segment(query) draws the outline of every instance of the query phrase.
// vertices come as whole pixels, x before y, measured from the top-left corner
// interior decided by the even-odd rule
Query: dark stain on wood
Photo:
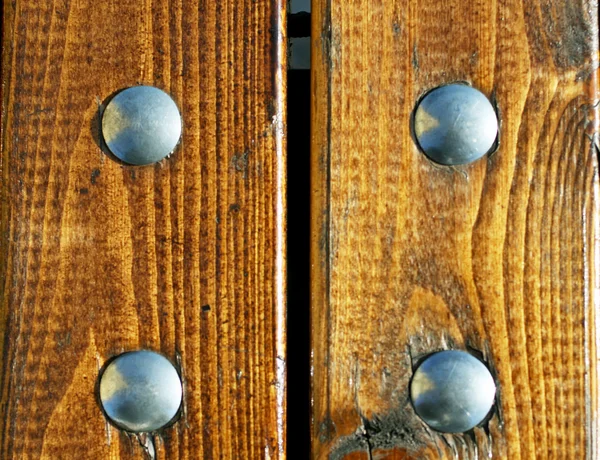
[[[409,402],[405,402],[404,406],[398,407],[389,414],[374,416],[370,419],[362,418],[362,424],[355,433],[339,440],[330,454],[329,459],[344,459],[349,453],[367,451],[371,453],[376,450],[391,450],[399,447],[408,452],[418,453],[423,447],[425,443],[414,435],[420,430],[415,428],[415,423],[420,424],[420,422],[416,422],[415,415]]]

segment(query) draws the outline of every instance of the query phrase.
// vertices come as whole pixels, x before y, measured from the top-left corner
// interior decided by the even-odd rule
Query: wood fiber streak
[[[160,351],[180,365],[186,387],[181,421],[154,437],[159,458],[283,458],[285,445],[284,252],[284,82],[284,6],[280,0],[203,1],[199,0],[94,1],[90,0],[6,0],[3,17],[1,212],[0,248],[2,325],[0,459],[97,459],[142,458],[144,439],[121,433],[106,422],[96,398],[97,375],[108,359],[122,352],[142,348]],[[182,112],[184,130],[181,143],[170,158],[149,167],[124,166],[102,150],[99,129],[101,105],[116,90],[139,84],[155,85],[171,94]]]
[[[599,458],[598,429],[599,199],[597,131],[598,3],[591,0],[484,0],[478,1],[438,0],[317,0],[313,6],[312,87],[312,322],[312,452],[315,459],[438,458]],[[498,384],[498,407],[488,422],[468,433],[456,435],[437,434],[422,423],[411,406],[408,390],[414,366],[425,354],[449,348],[468,349],[487,362]],[[411,136],[410,116],[420,96],[435,86],[458,81],[467,82],[487,94],[497,107],[501,123],[498,151],[470,165],[452,168],[435,165],[419,152]]]

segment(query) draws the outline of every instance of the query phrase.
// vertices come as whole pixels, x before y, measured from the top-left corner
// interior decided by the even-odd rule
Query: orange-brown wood
[[[185,400],[180,422],[155,437],[159,458],[285,458],[284,216],[285,164],[284,126],[285,12],[283,0],[178,1],[8,0],[4,2],[2,97],[2,185],[0,251],[2,324],[0,458],[93,459],[142,458],[145,440],[127,436],[107,423],[96,400],[95,387],[99,370],[111,356],[141,347],[159,351],[179,363],[185,382]],[[99,116],[102,102],[118,89],[139,84],[155,85],[171,94],[182,111],[184,130],[182,142],[170,159],[149,167],[133,167],[120,164],[100,149]]]
[[[598,458],[598,377],[597,354],[599,223],[597,116],[598,19],[596,2],[559,0],[388,0],[318,0],[313,3],[312,214],[312,400],[312,451],[315,459],[368,458]],[[451,348],[472,350],[489,365],[498,382],[498,408],[487,423],[467,434],[443,435],[428,429],[415,414],[407,394],[414,363],[427,353]],[[495,154],[467,166],[451,168],[433,164],[419,152],[411,137],[410,116],[420,96],[431,88],[454,81],[466,81],[483,91],[496,103],[501,121],[500,147]]]

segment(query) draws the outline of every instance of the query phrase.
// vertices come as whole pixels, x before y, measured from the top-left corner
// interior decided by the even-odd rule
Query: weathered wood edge
[[[590,375],[586,375],[586,395],[589,399],[589,405],[586,409],[588,425],[587,429],[589,438],[587,442],[589,458],[600,459],[600,428],[599,424],[600,410],[600,394],[598,390],[598,385],[600,381],[600,363],[598,353],[600,349],[600,209],[600,90],[599,80],[600,76],[600,4],[593,2],[590,13],[592,20],[591,67],[592,71],[588,78],[586,89],[588,97],[593,104],[590,113],[589,134],[591,141],[590,149],[595,149],[593,180],[593,197],[588,198],[595,204],[593,216],[591,216],[594,235],[589,236],[589,248],[593,253],[592,259],[595,264],[586,271],[591,275],[587,283],[592,292],[590,296],[594,305],[585,309],[594,316],[588,319],[588,324],[590,339],[586,338],[586,355],[590,349],[591,354],[587,358],[590,367],[589,371]],[[588,345],[590,341],[594,341],[593,345]]]
[[[287,217],[286,193],[287,185],[287,146],[286,142],[287,104],[287,84],[286,73],[288,64],[287,59],[287,0],[274,0],[274,16],[273,21],[275,54],[274,59],[275,66],[274,73],[275,82],[274,87],[275,115],[274,124],[277,165],[276,184],[276,210],[275,214],[276,240],[276,273],[275,277],[276,291],[276,323],[277,395],[277,422],[279,455],[282,459],[286,458],[287,420],[287,389],[286,385],[287,371],[286,333],[287,303],[286,253]]]
[[[321,407],[322,401],[318,396],[317,386],[324,387],[329,395],[330,385],[327,372],[318,372],[316,376],[323,376],[322,381],[315,378],[315,367],[328,362],[329,343],[330,339],[327,329],[330,322],[329,292],[330,288],[330,262],[329,258],[330,246],[329,236],[330,220],[330,166],[331,146],[330,142],[331,124],[331,61],[330,50],[332,37],[331,30],[331,0],[312,0],[311,47],[311,209],[311,256],[311,350],[311,436],[312,456],[316,457],[322,443],[330,437],[332,428],[329,413],[329,407]],[[330,399],[328,395],[326,405]]]
[[[15,0],[4,0],[0,6],[1,53],[0,76],[0,207],[0,330],[3,335],[0,339],[0,369],[2,373],[0,377],[0,387],[6,389],[4,379],[7,374],[6,370],[7,362],[5,354],[5,346],[7,338],[4,334],[6,330],[8,318],[7,306],[9,301],[5,295],[6,283],[6,271],[9,263],[8,258],[10,212],[8,199],[8,177],[9,173],[8,162],[8,153],[5,147],[4,138],[8,121],[10,115],[7,111],[9,96],[10,92],[7,87],[10,81],[12,52],[13,45],[11,40],[13,33]],[[6,394],[0,394],[0,413],[4,413]],[[0,433],[5,433],[5,417],[0,417]]]

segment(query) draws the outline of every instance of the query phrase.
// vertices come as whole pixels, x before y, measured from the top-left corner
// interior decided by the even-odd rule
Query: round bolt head
[[[102,132],[105,143],[112,153],[121,160],[126,163],[134,165],[145,165],[157,162],[168,156],[174,150],[180,139],[182,130],[182,123],[180,113],[173,99],[160,89],[149,86],[136,86],[124,90],[115,95],[108,103],[102,116]]]
[[[182,400],[182,384],[178,372],[170,361],[162,355],[151,351],[142,350],[122,354],[109,363],[100,378],[99,390],[101,403],[106,415],[114,424],[123,429],[132,432],[150,432],[163,428],[175,417],[179,410]]]
[[[435,89],[426,94],[417,106],[414,116],[414,132],[418,143],[423,152],[434,162],[444,165],[460,165],[470,163],[482,157],[493,149],[498,133],[498,120],[494,108],[486,96],[478,90],[463,84],[450,84]]]
[[[453,350],[436,353],[426,358],[415,371],[410,388],[412,402],[416,412],[430,427],[440,432],[457,433],[468,431],[482,422],[489,413],[494,403],[496,388],[494,381],[487,367],[479,360],[467,352]]]

